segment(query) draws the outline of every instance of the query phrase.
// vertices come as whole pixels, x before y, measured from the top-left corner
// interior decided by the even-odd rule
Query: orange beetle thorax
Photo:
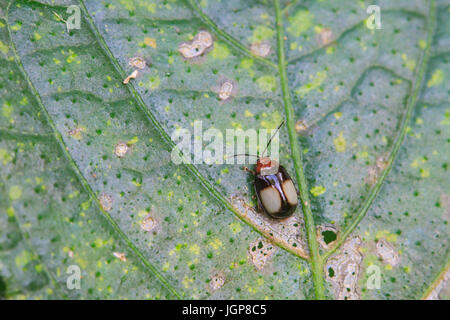
[[[257,160],[256,169],[256,173],[259,174],[263,175],[276,174],[278,171],[279,166],[278,162],[267,157],[262,157]]]

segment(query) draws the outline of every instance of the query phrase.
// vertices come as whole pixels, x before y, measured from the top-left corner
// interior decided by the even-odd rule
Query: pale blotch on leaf
[[[371,186],[375,185],[375,184],[378,180],[378,179],[381,174],[386,168],[388,163],[385,157],[381,156],[376,159],[376,163],[368,169],[368,174],[365,180],[365,182]]]
[[[141,229],[147,232],[151,232],[155,230],[156,230],[158,224],[155,218],[152,213],[149,213],[141,220],[140,225]]]
[[[122,158],[126,155],[129,150],[129,148],[127,144],[123,142],[118,142],[115,147],[114,152],[117,157]]]
[[[99,198],[100,206],[101,204],[102,209],[106,211],[110,211],[112,208],[113,201],[111,196],[106,194],[102,194]]]
[[[317,28],[319,29],[315,31],[319,34],[317,34],[318,41],[321,45],[325,46],[333,42],[334,40],[334,36],[332,30],[331,30],[327,28]]]
[[[308,127],[305,121],[301,120],[298,120],[295,124],[295,131],[296,129],[297,133],[300,133],[305,132],[308,128]]]
[[[359,250],[362,243],[360,237],[356,236],[346,240],[339,253],[332,256],[326,262],[324,271],[327,279],[332,285],[335,298],[342,300],[355,300],[359,299],[358,286],[358,281],[361,271],[361,265],[363,257]]]
[[[233,90],[233,83],[230,81],[225,81],[222,85],[219,92],[219,98],[222,100],[226,100],[226,99],[230,98],[231,95]]]
[[[235,82],[231,80],[223,78],[219,81],[218,85],[213,88],[213,91],[217,92],[219,99],[224,102],[225,101],[229,100],[231,98],[236,94],[237,90],[237,86]]]
[[[113,255],[117,258],[123,262],[126,262],[127,261],[125,253],[117,252],[113,252]]]
[[[223,274],[219,273],[215,273],[211,278],[209,283],[209,287],[212,292],[219,290],[225,283],[226,278],[225,277]]]
[[[250,49],[253,54],[257,56],[263,57],[267,57],[270,54],[271,50],[271,46],[269,43],[265,42],[256,42],[252,44]]]
[[[82,138],[82,133],[86,131],[85,130],[84,128],[75,128],[68,131],[69,136],[77,140],[81,140]]]
[[[145,68],[147,64],[146,65],[146,61],[143,58],[139,57],[134,57],[129,60],[129,65],[134,68],[141,69],[141,70]]]
[[[209,32],[202,30],[197,33],[197,34],[191,42],[184,42],[180,44],[178,50],[182,55],[186,59],[192,59],[200,56],[207,52],[213,45],[213,40],[212,36]]]
[[[392,266],[392,267],[396,266],[400,262],[400,258],[398,253],[391,243],[383,239],[381,239],[377,241],[376,246],[376,251],[377,255],[383,262],[388,264]]]
[[[273,244],[266,239],[261,237],[250,244],[249,249],[249,253],[251,261],[258,270],[262,270],[266,265],[274,253],[276,248]]]

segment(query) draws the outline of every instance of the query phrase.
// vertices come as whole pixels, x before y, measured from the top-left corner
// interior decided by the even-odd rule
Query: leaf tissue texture
[[[0,299],[416,299],[433,297],[448,299],[448,291],[450,187],[448,164],[450,157],[450,1],[375,1],[381,12],[381,28],[370,29],[366,2],[351,1],[125,0],[0,0]],[[301,204],[292,218],[280,222],[265,217],[257,210],[252,177],[237,164],[174,164],[171,155],[175,144],[169,136],[179,127],[193,131],[194,121],[202,121],[203,131],[213,127],[225,134],[227,129],[274,129],[285,119],[287,125],[280,130],[280,161],[299,186]],[[187,58],[179,51],[180,45],[194,43],[202,31],[210,35],[213,43],[195,58]],[[218,89],[226,82],[233,86],[230,97],[221,101]],[[73,266],[80,271],[79,289],[71,286]],[[70,16],[79,12],[79,29],[70,25]],[[126,85],[122,82],[137,70]]]

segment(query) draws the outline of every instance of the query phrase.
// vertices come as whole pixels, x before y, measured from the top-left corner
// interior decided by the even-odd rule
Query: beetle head
[[[274,160],[272,160],[268,157],[262,157],[257,160],[256,168],[256,172],[257,174],[266,175],[275,174],[278,172],[279,166],[278,162]]]

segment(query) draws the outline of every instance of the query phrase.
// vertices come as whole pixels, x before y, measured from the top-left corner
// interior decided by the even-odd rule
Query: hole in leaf
[[[327,245],[332,242],[336,240],[337,236],[336,233],[330,230],[326,230],[322,232],[323,239],[324,241]]]
[[[329,277],[334,277],[335,273],[333,268],[329,267],[331,268],[328,268],[328,273]]]

